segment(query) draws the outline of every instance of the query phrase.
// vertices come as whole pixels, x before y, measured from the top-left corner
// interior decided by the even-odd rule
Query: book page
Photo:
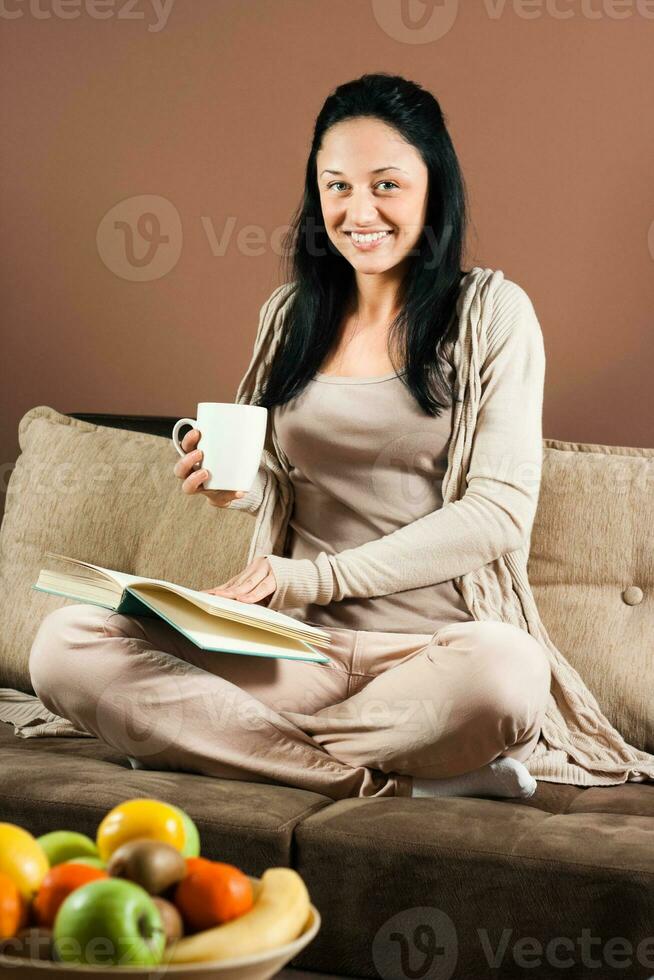
[[[306,660],[330,664],[331,659],[304,641],[290,637],[282,637],[256,627],[217,617],[212,617],[194,605],[190,605],[174,592],[162,593],[160,589],[150,589],[144,586],[138,592],[139,600],[153,609],[166,621],[184,634],[200,647],[210,652],[225,652]]]
[[[89,569],[94,570],[104,577],[108,577],[120,586],[121,591],[134,582],[139,581],[143,582],[156,581],[139,576],[132,575],[128,573],[120,572],[77,559],[75,559],[52,552],[46,552],[46,556],[55,558],[76,565],[81,565]]]
[[[199,602],[218,611],[231,612],[247,618],[255,624],[259,621],[263,626],[267,623],[275,623],[292,631],[315,637],[316,642],[321,641],[321,645],[328,646],[331,642],[331,636],[328,632],[302,622],[275,610],[270,610],[261,605],[248,603],[191,589],[177,583],[117,571],[47,551],[47,555],[87,567],[107,576],[118,584],[124,591],[125,587],[151,584],[161,586],[186,597],[191,601]]]

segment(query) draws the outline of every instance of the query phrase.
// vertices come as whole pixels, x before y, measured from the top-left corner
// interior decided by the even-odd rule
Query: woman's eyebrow
[[[397,166],[385,166],[370,171],[370,174],[374,174],[389,170],[397,170],[403,173],[408,173]],[[326,169],[321,172],[320,176],[326,173],[337,175],[344,175],[343,172],[336,170]]]

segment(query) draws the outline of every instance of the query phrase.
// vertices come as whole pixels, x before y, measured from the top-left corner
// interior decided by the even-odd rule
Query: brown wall
[[[38,403],[69,411],[188,414],[200,400],[231,400],[248,359],[259,307],[279,281],[279,235],[298,202],[312,125],[325,96],[339,83],[371,70],[404,74],[432,90],[442,104],[470,191],[473,224],[466,263],[497,267],[529,292],[543,328],[547,358],[544,433],[548,438],[653,447],[651,380],[654,355],[654,131],[651,108],[654,7],[652,0],[460,0],[176,0],[160,15],[161,0],[64,0],[4,0],[0,22],[2,101],[2,322],[1,451],[3,492],[18,451],[16,432],[20,416]],[[112,220],[132,221],[152,207],[170,240],[149,263],[143,240],[134,246],[145,265],[129,264]],[[167,198],[174,221],[143,195]],[[106,212],[133,197],[131,211]]]

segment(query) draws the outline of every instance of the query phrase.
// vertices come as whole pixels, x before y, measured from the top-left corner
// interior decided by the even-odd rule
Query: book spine
[[[161,617],[147,605],[141,601],[139,597],[130,591],[129,586],[123,590],[120,602],[116,610],[116,612],[126,615],[139,616],[145,616],[156,619]]]

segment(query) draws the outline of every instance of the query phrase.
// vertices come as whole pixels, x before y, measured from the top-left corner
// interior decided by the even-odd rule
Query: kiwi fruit
[[[139,884],[151,895],[159,895],[175,883],[184,878],[187,872],[186,860],[178,849],[167,843],[149,838],[135,838],[126,842],[116,849],[107,864],[106,871],[109,876],[124,878]]]
[[[156,896],[151,899],[159,909],[166,938],[166,947],[181,938],[184,934],[184,924],[180,912],[174,904],[159,896]]]

